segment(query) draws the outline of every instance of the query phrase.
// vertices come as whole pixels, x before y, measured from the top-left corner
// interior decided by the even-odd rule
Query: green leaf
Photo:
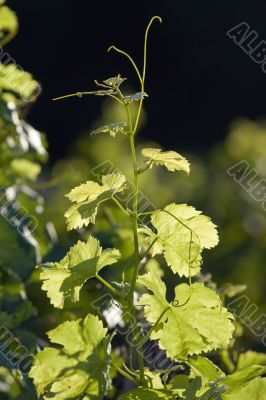
[[[138,101],[143,100],[146,98],[144,97],[149,97],[147,93],[143,92],[137,92],[137,93],[130,95],[124,96],[124,101],[128,104],[132,103],[134,101]]]
[[[2,5],[5,2],[1,0],[0,5],[1,5],[0,9],[0,46],[2,46],[9,42],[16,34],[18,30],[18,21],[16,15],[11,9],[7,7]]]
[[[189,378],[187,375],[181,374],[179,374],[174,377],[174,378],[170,380],[169,384],[167,386],[168,389],[173,391],[182,398],[183,398],[182,396],[184,391],[188,386],[190,382],[189,383]]]
[[[114,123],[106,125],[105,125],[91,132],[91,134],[106,133],[110,134],[111,137],[115,138],[118,132],[119,133],[126,134],[126,131],[125,133],[124,129],[127,125],[127,123],[125,122],[116,122],[118,123]]]
[[[19,68],[14,64],[7,64],[9,65],[0,64],[0,89],[3,91],[9,93],[4,95],[5,100],[15,102],[16,104],[19,100],[28,101],[33,100],[40,89],[38,82],[33,79],[31,74]]]
[[[196,356],[194,357],[190,357],[187,362],[190,366],[194,374],[198,375],[202,378],[202,382],[203,384],[207,384],[209,382],[215,381],[225,375],[219,368],[208,359],[206,357],[200,356]]]
[[[266,354],[264,353],[259,353],[252,351],[248,351],[244,353],[242,353],[240,354],[237,362],[237,370],[241,370],[250,366],[255,365],[261,365],[265,366],[266,364]]]
[[[183,204],[178,204],[173,203],[160,210],[155,212],[151,218],[152,225],[156,228],[157,234],[147,229],[142,232],[151,237],[150,241],[158,238],[152,249],[152,255],[163,254],[168,265],[172,268],[173,272],[186,277],[195,275],[200,271],[200,267],[202,260],[201,253],[204,248],[210,249],[218,244],[218,236],[216,227],[207,216],[203,215],[193,207]]]
[[[61,345],[63,348],[57,348],[47,347],[36,355],[33,365],[30,371],[29,375],[33,380],[39,397],[42,395],[44,400],[52,399],[57,400],[77,399],[81,398],[83,394],[87,394],[101,400],[109,387],[110,342],[112,337],[106,336],[107,330],[96,316],[90,314],[84,319],[65,322],[47,334],[52,342]]]
[[[87,226],[91,223],[95,223],[95,219],[99,204],[112,198],[115,194],[124,190],[125,186],[126,178],[118,172],[109,174],[102,177],[102,185],[99,184],[93,181],[89,181],[71,190],[66,196],[74,203],[65,214],[67,221],[67,229],[69,230],[79,228],[83,226]]]
[[[244,384],[249,381],[250,381],[259,376],[264,375],[266,374],[266,366],[254,365],[253,365],[243,369],[237,371],[232,374],[227,376],[222,382],[225,386],[229,388],[229,390],[234,390],[239,388],[239,386]]]
[[[232,321],[233,315],[224,308],[218,295],[212,290],[199,283],[192,284],[191,287],[184,283],[176,286],[174,302],[170,303],[166,300],[166,287],[162,280],[152,271],[147,274],[139,277],[138,282],[146,287],[154,294],[143,294],[139,300],[139,304],[144,306],[144,314],[149,323],[155,327],[151,335],[151,340],[159,340],[159,347],[167,352],[168,357],[177,360],[183,360],[189,355],[195,355],[204,352],[228,347],[234,328]]]
[[[226,393],[222,395],[222,400],[265,400],[266,388],[266,378],[257,377],[244,385],[235,389],[235,390],[229,393]]]
[[[23,399],[23,385],[20,373],[18,371],[14,370],[12,372],[7,368],[6,368],[2,366],[0,368],[0,383],[1,381],[0,389],[0,393],[6,393],[2,395],[3,400],[4,399]]]
[[[33,268],[37,261],[36,258],[36,249],[34,243],[27,239],[31,239],[31,236],[26,238],[21,234],[18,231],[17,227],[12,227],[9,222],[5,220],[1,215],[0,217],[0,240],[1,244],[0,249],[0,256],[1,264],[8,266],[8,268],[14,272],[24,280],[26,280],[32,272]]]
[[[119,396],[118,400],[158,400],[162,399],[167,400],[171,400],[175,399],[172,392],[168,390],[164,390],[143,388],[138,388],[124,394],[120,396]]]
[[[188,161],[182,156],[178,153],[174,151],[162,151],[161,149],[151,148],[144,148],[141,152],[146,159],[145,162],[149,165],[150,169],[155,165],[162,165],[166,167],[170,171],[184,171],[188,173],[190,172],[190,165]]]
[[[11,172],[17,176],[23,179],[27,178],[27,179],[31,180],[35,180],[41,171],[41,166],[38,164],[33,162],[26,159],[15,159],[11,161],[10,166]]]
[[[222,285],[219,289],[219,293],[220,293],[224,296],[231,298],[244,291],[248,288],[247,287],[246,285],[234,285],[230,283]]]
[[[43,280],[42,289],[46,291],[49,298],[54,307],[63,308],[65,299],[68,297],[74,302],[78,302],[80,290],[87,280],[97,276],[101,269],[116,262],[120,256],[120,252],[115,249],[107,249],[102,251],[99,241],[91,236],[90,236],[86,243],[79,241],[74,245],[63,259],[59,262],[46,264],[46,269],[43,269],[40,275],[40,279]]]

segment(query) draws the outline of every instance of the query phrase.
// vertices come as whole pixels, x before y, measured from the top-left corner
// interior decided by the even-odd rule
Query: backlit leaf
[[[172,268],[173,272],[185,277],[196,275],[200,270],[200,266],[202,261],[201,257],[201,253],[204,248],[210,249],[218,244],[218,237],[216,227],[207,216],[203,215],[193,207],[185,204],[179,204],[172,203],[161,210],[157,211],[152,215],[151,220],[152,225],[156,228],[157,233],[147,229],[141,231],[150,237],[149,242],[157,238],[152,250],[152,255],[163,254],[168,265]]]
[[[125,186],[126,178],[119,173],[111,173],[113,174],[106,175],[102,177],[102,185],[99,184],[93,181],[88,181],[73,189],[66,196],[74,203],[65,214],[67,221],[67,226],[68,230],[79,228],[83,226],[87,226],[91,223],[95,223],[95,219],[99,204],[111,198],[115,194],[124,190]]]
[[[79,241],[72,247],[64,258],[59,262],[39,266],[43,268],[39,278],[43,281],[42,289],[46,291],[51,303],[58,308],[63,308],[65,299],[68,297],[74,302],[79,301],[79,294],[82,287],[87,280],[97,276],[101,269],[116,262],[120,256],[120,252],[115,249],[110,249],[102,250],[99,241],[90,236],[86,243]]]
[[[44,400],[52,399],[57,400],[78,399],[87,394],[101,400],[109,387],[110,342],[111,336],[106,336],[107,330],[99,319],[95,316],[89,314],[85,319],[65,322],[53,330],[48,333],[51,342],[62,346],[62,348],[47,347],[36,355],[29,376],[33,379],[38,395],[42,395]]]
[[[161,149],[151,148],[146,148],[141,151],[143,155],[146,159],[145,162],[149,165],[150,169],[155,165],[162,165],[166,167],[170,171],[184,171],[189,173],[190,169],[190,165],[188,161],[182,156],[178,153],[174,151],[162,151]]]
[[[218,295],[212,290],[199,283],[192,284],[191,287],[184,283],[175,287],[175,297],[170,304],[166,299],[166,287],[162,280],[153,272],[149,273],[139,277],[138,282],[147,287],[153,294],[143,294],[139,300],[139,304],[144,306],[144,314],[149,323],[153,326],[157,323],[155,328],[151,335],[151,340],[159,340],[159,347],[167,352],[168,357],[177,360],[181,360],[185,358],[189,355],[195,355],[204,352],[228,347],[234,328],[232,321],[233,317],[222,305],[221,301]]]

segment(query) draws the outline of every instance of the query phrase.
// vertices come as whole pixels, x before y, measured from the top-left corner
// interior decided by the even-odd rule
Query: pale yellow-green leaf
[[[218,236],[216,227],[207,216],[203,215],[193,207],[185,204],[178,204],[172,203],[161,210],[157,211],[152,215],[151,220],[152,225],[156,228],[157,233],[147,229],[141,231],[150,237],[149,243],[156,238],[157,240],[153,246],[151,251],[153,256],[157,254],[163,254],[168,265],[172,268],[173,272],[186,277],[195,275],[200,271],[200,267],[202,262],[201,253],[204,248],[210,249],[218,244]]]
[[[87,226],[91,223],[95,223],[95,219],[99,205],[105,201],[112,198],[115,194],[124,190],[126,178],[118,172],[102,176],[102,185],[98,184],[97,182],[89,181],[71,190],[71,192],[66,195],[73,204],[65,214],[67,221],[67,226],[68,230],[79,228],[83,226]]]
[[[90,236],[86,243],[79,241],[72,247],[64,258],[59,262],[39,266],[43,268],[39,278],[43,281],[42,289],[47,292],[47,296],[50,298],[51,304],[58,308],[63,308],[65,299],[70,298],[72,302],[77,302],[79,299],[80,290],[87,280],[97,276],[101,269],[116,262],[120,256],[120,252],[115,249],[108,249],[102,250],[99,241]]]
[[[212,290],[199,283],[192,284],[190,288],[186,283],[176,286],[175,291],[175,297],[170,304],[166,299],[166,287],[162,280],[153,272],[149,273],[139,277],[138,282],[146,287],[152,294],[147,293],[141,296],[138,303],[144,307],[144,313],[145,317],[152,326],[156,325],[151,335],[151,340],[158,340],[160,348],[166,351],[167,355],[171,358],[177,360],[182,360],[189,355],[194,355],[204,352],[228,347],[234,328],[232,321],[233,315],[224,308],[218,295]]]
[[[166,167],[170,171],[184,171],[188,173],[190,172],[190,165],[188,161],[182,156],[178,153],[174,151],[162,151],[161,149],[151,148],[146,148],[141,151],[146,160],[145,161],[151,169],[155,165],[161,165]]]
[[[38,395],[43,397],[44,400],[52,399],[55,400],[79,399],[85,394],[91,395],[98,399],[102,399],[108,388],[109,381],[110,345],[110,341],[111,337],[106,336],[107,330],[96,316],[88,314],[85,319],[81,319],[65,322],[52,331],[48,333],[51,342],[63,347],[57,348],[47,347],[36,355],[29,376],[33,379]]]

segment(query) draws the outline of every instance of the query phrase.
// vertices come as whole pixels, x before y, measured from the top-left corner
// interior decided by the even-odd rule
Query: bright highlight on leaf
[[[151,340],[159,340],[159,347],[165,351],[170,358],[181,361],[190,355],[194,355],[204,352],[208,352],[212,350],[227,348],[234,332],[233,315],[224,308],[218,295],[212,290],[200,283],[196,283],[189,286],[184,283],[175,287],[175,297],[170,304],[166,299],[166,287],[162,280],[154,273],[150,272],[149,273],[139,277],[138,282],[146,287],[153,294],[143,294],[139,300],[139,304],[144,306],[144,313],[145,317],[151,325],[155,327],[151,335]]]
[[[114,173],[102,176],[102,185],[99,184],[93,181],[89,181],[71,190],[71,192],[66,195],[74,205],[73,204],[65,214],[67,221],[67,229],[69,230],[79,228],[83,226],[87,226],[91,223],[95,223],[95,219],[99,204],[112,198],[115,194],[124,190],[125,186],[126,178],[119,173]]]
[[[85,319],[81,319],[65,322],[47,334],[52,343],[62,346],[62,348],[57,348],[47,347],[36,355],[34,362],[29,375],[33,380],[37,390],[38,396],[42,396],[44,400],[52,399],[56,400],[77,399],[81,398],[87,394],[101,400],[109,386],[110,341],[112,337],[106,336],[107,330],[96,316],[88,314]]]
[[[149,242],[157,239],[152,248],[152,256],[159,254],[163,254],[167,263],[172,269],[174,273],[187,277],[196,275],[200,271],[200,267],[202,260],[201,253],[204,248],[209,249],[217,245],[219,240],[216,227],[207,216],[203,215],[193,207],[185,204],[178,204],[172,203],[161,210],[157,211],[152,215],[151,220],[152,225],[156,228],[157,233],[147,229],[141,231],[150,236]]]
[[[120,257],[120,252],[115,249],[110,249],[102,250],[102,249],[98,240],[91,236],[90,236],[86,243],[79,241],[72,247],[64,258],[59,262],[39,266],[43,268],[39,278],[43,281],[42,289],[46,291],[49,298],[54,307],[63,308],[65,299],[69,297],[73,302],[77,302],[79,299],[80,290],[87,280],[97,276],[100,271],[106,266],[117,262]]]
[[[150,169],[155,165],[161,165],[166,167],[170,171],[184,171],[189,174],[190,170],[190,165],[188,161],[182,156],[178,153],[173,151],[162,151],[161,149],[151,148],[144,148],[141,152],[146,159],[146,163],[148,164]]]

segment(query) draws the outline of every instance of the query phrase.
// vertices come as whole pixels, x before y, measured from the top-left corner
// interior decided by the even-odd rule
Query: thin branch
[[[137,385],[138,385],[138,381],[132,377],[125,371],[123,370],[115,364],[113,363],[111,363],[111,367],[112,366],[122,375],[127,379],[133,383]]]
[[[122,54],[127,58],[129,59],[135,70],[140,81],[141,85],[142,85],[142,78],[138,68],[132,57],[126,52],[120,49],[113,45],[111,45],[108,49],[107,51],[110,52],[108,51],[114,50],[121,54]]]

